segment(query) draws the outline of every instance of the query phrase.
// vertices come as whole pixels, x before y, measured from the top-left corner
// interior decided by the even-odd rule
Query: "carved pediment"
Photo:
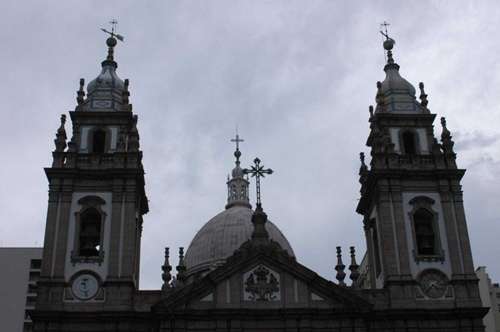
[[[245,255],[242,259],[228,259],[226,263],[212,271],[200,279],[190,282],[183,286],[172,290],[164,296],[163,300],[155,306],[153,310],[159,312],[166,312],[203,309],[219,310],[272,310],[323,309],[344,311],[364,311],[370,309],[372,305],[360,296],[359,292],[346,287],[342,287],[321,277],[296,261],[288,255],[272,254],[262,250],[249,255]]]

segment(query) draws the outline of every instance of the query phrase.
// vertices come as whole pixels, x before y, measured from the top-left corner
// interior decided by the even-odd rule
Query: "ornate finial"
[[[447,128],[447,123],[445,117],[441,117],[442,133],[441,137],[443,138],[441,139],[450,138],[451,138],[451,134],[450,132]]]
[[[364,152],[360,152],[360,159],[362,167],[366,167],[365,160],[365,156]]]
[[[79,89],[77,92],[77,101],[78,105],[79,105],[83,104],[84,100],[85,93],[84,90],[84,86],[85,80],[82,78],[80,78],[79,85]]]
[[[337,255],[337,264],[335,268],[336,272],[337,270],[336,279],[337,279],[340,286],[345,286],[345,284],[344,280],[346,275],[344,271],[345,267],[345,266],[342,261],[342,258],[341,247],[339,246],[336,247]]]
[[[66,114],[62,114],[60,118],[60,125],[56,133],[56,138],[54,141],[56,149],[55,151],[58,152],[63,152],[67,145],[66,142],[67,137],[65,129],[66,118]]]
[[[369,111],[370,119],[373,118],[374,112],[374,110],[373,105],[370,105],[369,107]]]
[[[114,51],[113,49],[116,45],[117,44],[117,40],[124,41],[124,37],[121,35],[115,33],[116,29],[116,26],[118,22],[114,19],[109,22],[111,25],[111,31],[109,31],[103,28],[101,28],[102,31],[110,35],[110,36],[106,41],[107,47],[108,45],[108,55],[106,60],[110,61],[114,61],[113,56]]]
[[[171,288],[170,282],[172,278],[171,272],[172,268],[172,267],[169,262],[169,249],[167,246],[165,249],[165,256],[164,263],[162,266],[162,272],[163,270],[162,277],[163,283],[162,287],[162,291],[166,291]]]
[[[389,37],[388,31],[387,28],[390,24],[385,21],[380,25],[382,29],[380,32],[385,38],[383,45],[384,48],[387,52],[387,63],[390,64],[394,64],[394,60],[392,56],[392,50],[395,44],[395,40]]]
[[[259,158],[255,158],[254,163],[255,165],[250,167],[250,169],[245,169],[243,170],[244,174],[250,174],[251,176],[256,178],[256,201],[257,209],[262,209],[261,202],[260,178],[261,177],[265,177],[265,174],[269,174],[269,175],[273,173],[273,169],[265,169],[263,168],[265,167],[260,165],[261,160]]]
[[[424,83],[422,82],[419,83],[419,88],[421,93],[420,94],[421,105],[426,108],[428,104],[427,95],[424,90]]]
[[[447,155],[452,156],[448,163],[453,167],[456,167],[454,160],[455,158],[454,150],[453,149],[454,145],[454,141],[452,140],[452,136],[446,125],[446,121],[445,117],[441,117],[442,131],[441,137],[443,152]]]
[[[365,163],[365,154],[362,152],[360,152],[360,158],[361,164],[359,170],[359,181],[362,185],[363,184],[365,183],[368,176],[368,168],[366,164]]]
[[[376,99],[376,103],[378,107],[383,107],[384,100],[384,96],[382,90],[382,83],[379,81],[378,80],[376,84],[377,90]]]
[[[132,127],[129,134],[128,145],[128,151],[135,152],[139,151],[139,136],[138,132],[137,127],[138,116],[134,114],[132,122]]]
[[[356,261],[355,254],[355,247],[353,246],[350,247],[351,263],[349,267],[350,272],[350,278],[352,281],[352,286],[356,286],[356,282],[360,275],[358,270],[359,266]]]
[[[125,79],[124,82],[124,89],[122,93],[123,104],[128,105],[129,103],[129,98],[130,94],[129,89],[129,79]]]
[[[176,281],[177,279],[177,284],[183,285],[186,279],[186,274],[185,276],[186,268],[184,261],[184,249],[183,247],[179,247],[179,260],[178,265],[176,268],[177,272],[177,276]]]
[[[365,162],[365,156],[364,152],[360,152],[359,157],[360,155],[360,160],[361,164],[360,169],[360,174],[362,171],[366,171],[368,170],[367,166]]]

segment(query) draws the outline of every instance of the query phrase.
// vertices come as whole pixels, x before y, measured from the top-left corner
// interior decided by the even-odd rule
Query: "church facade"
[[[140,249],[143,218],[148,209],[137,121],[129,101],[129,81],[117,77],[114,50],[117,42],[115,33],[107,40],[108,54],[102,65],[102,72],[86,86],[82,78],[77,94],[77,106],[70,114],[73,131],[71,139],[66,136],[64,114],[56,134],[52,166],[44,169],[50,184],[42,265],[36,306],[31,315],[35,332],[109,331],[150,332],[226,331],[230,332],[291,331],[367,332],[372,331],[460,331],[475,332],[484,331],[482,318],[488,309],[482,309],[467,230],[460,182],[466,171],[457,167],[452,137],[442,117],[440,141],[434,133],[435,116],[427,107],[427,96],[421,82],[419,101],[414,87],[399,74],[399,67],[392,55],[394,41],[387,36],[383,46],[386,51],[385,80],[377,82],[376,105],[369,109],[370,130],[367,141],[372,156],[368,166],[362,153],[359,176],[361,198],[356,209],[362,218],[367,250],[361,264],[357,264],[353,247],[348,260],[337,250],[336,282],[326,280],[296,260],[292,247],[277,226],[269,221],[259,200],[253,210],[248,194],[250,173],[258,180],[261,173],[272,172],[262,168],[258,159],[250,170],[240,167],[239,137],[236,137],[235,165],[228,182],[228,198],[226,209],[209,221],[195,236],[185,254],[180,249],[178,266],[172,267],[168,248],[162,268],[163,287],[154,291],[139,290]]]

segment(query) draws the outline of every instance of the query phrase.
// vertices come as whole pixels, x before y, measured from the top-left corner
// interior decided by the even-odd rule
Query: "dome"
[[[202,227],[195,236],[186,252],[185,261],[188,275],[209,269],[222,263],[230,256],[245,242],[250,239],[253,231],[253,226],[251,219],[253,213],[252,209],[245,206],[237,205],[229,208],[215,216]],[[266,226],[270,239],[278,243],[289,255],[294,256],[293,251],[288,241],[278,228],[272,222],[268,221]]]
[[[379,92],[383,97],[383,102],[387,110],[392,112],[407,111],[419,111],[418,103],[416,101],[416,91],[413,85],[401,76],[399,72],[399,66],[396,64],[388,64],[385,68],[386,76],[381,85]]]
[[[117,90],[120,92],[124,90],[124,81],[117,76],[116,71],[116,63],[113,61],[109,61],[107,60],[103,62],[102,67],[101,73],[93,80],[88,84],[87,88],[88,94],[91,94],[98,90]]]

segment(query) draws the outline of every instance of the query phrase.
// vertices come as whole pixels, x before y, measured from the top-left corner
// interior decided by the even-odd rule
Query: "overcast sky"
[[[500,127],[500,66],[499,57],[500,5],[493,1],[403,1],[282,1],[121,1],[0,1],[0,70],[3,78],[0,82],[0,148],[3,157],[0,166],[0,246],[30,246],[43,244],[48,186],[42,167],[50,166],[53,141],[60,115],[74,109],[79,77],[89,81],[96,77],[106,53],[105,36],[100,30],[113,17],[119,21],[118,32],[126,37],[115,50],[119,77],[130,79],[131,100],[139,122],[150,211],[145,217],[142,247],[141,288],[160,288],[163,247],[187,247],[198,229],[224,208],[226,197],[226,177],[233,166],[234,145],[229,142],[237,125],[242,138],[242,160],[245,166],[257,156],[276,173],[263,180],[263,205],[271,220],[285,233],[300,262],[331,280],[335,275],[335,246],[357,246],[360,260],[365,248],[361,217],[354,212],[359,197],[358,152],[369,150],[364,146],[368,133],[368,105],[375,103],[376,81],[384,79],[384,59],[379,24],[385,20],[390,21],[390,34],[396,41],[394,56],[401,67],[400,73],[414,85],[425,81],[431,111],[446,118],[455,140],[459,166],[468,170],[462,183],[475,266],[486,265],[494,280],[500,281],[499,247],[500,221]],[[441,135],[440,126],[436,123],[436,135]]]

